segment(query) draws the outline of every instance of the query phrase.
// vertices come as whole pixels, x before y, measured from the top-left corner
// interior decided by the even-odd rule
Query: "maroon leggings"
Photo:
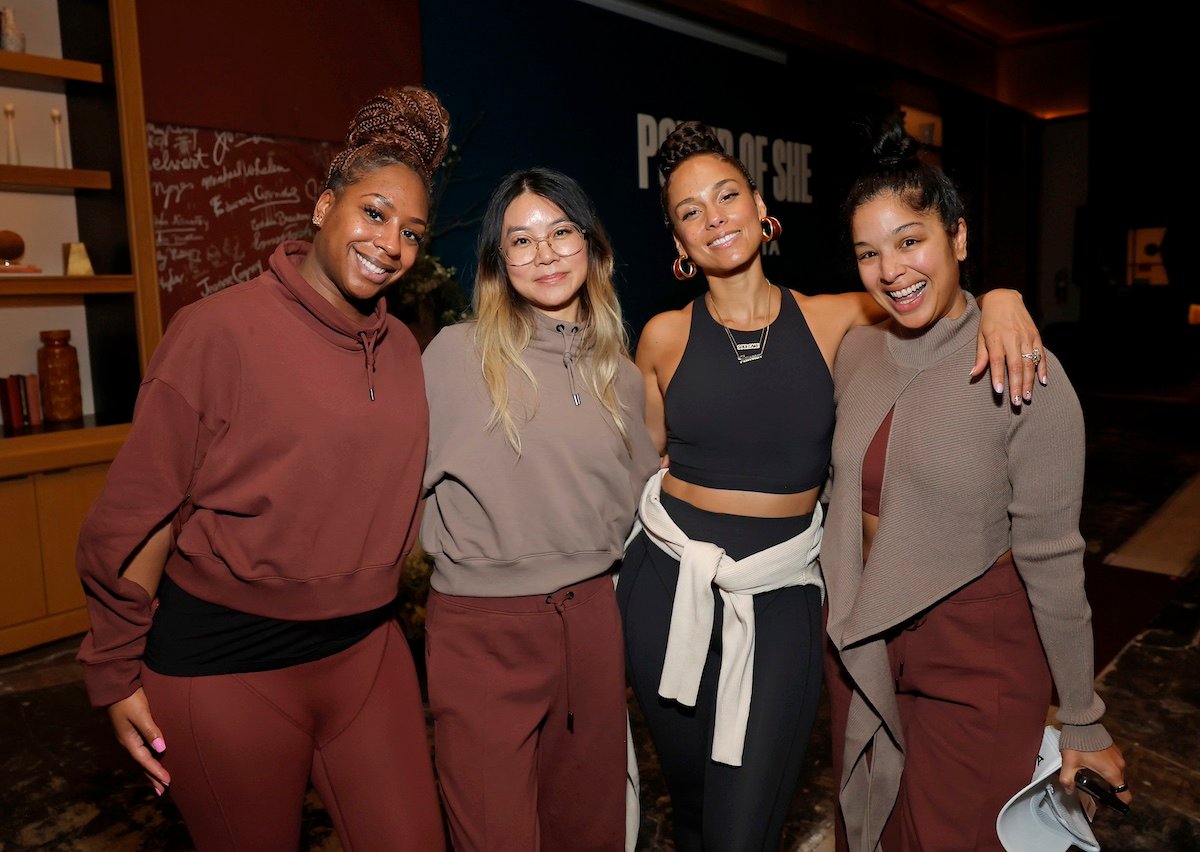
[[[1029,781],[1050,704],[1052,683],[1025,589],[1010,558],[1004,557],[982,575],[888,637],[887,645],[905,739],[905,765],[897,802],[885,826],[882,846],[889,852],[965,852],[969,850],[1003,852],[995,827],[997,813],[1009,798]],[[851,695],[845,670],[831,655],[826,659],[833,728],[834,778],[841,779],[846,716]],[[837,812],[837,849],[847,849],[841,808]]]
[[[284,850],[294,852],[299,847],[302,805],[310,780],[331,816],[345,851],[366,850],[442,850],[446,846],[433,776],[420,693],[407,642],[391,620],[348,649],[327,658],[272,671],[197,677],[167,677],[142,667],[143,686],[168,747],[162,761],[172,777],[171,792],[198,850]]]
[[[627,713],[623,645],[612,580],[606,575],[545,595],[499,598],[453,596],[432,592],[429,599],[426,646],[430,707],[434,717],[436,762],[453,844],[457,852],[622,852],[624,848]]]

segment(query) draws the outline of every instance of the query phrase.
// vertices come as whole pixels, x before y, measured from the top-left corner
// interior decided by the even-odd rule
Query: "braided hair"
[[[708,154],[736,167],[745,178],[751,191],[757,191],[757,187],[747,168],[740,159],[726,152],[713,127],[698,121],[686,121],[679,124],[662,142],[657,152],[658,168],[664,180],[661,190],[660,199],[666,224],[671,226],[668,202],[668,191],[673,173],[684,162],[695,155]]]
[[[410,86],[402,88],[387,88],[360,108],[347,129],[344,148],[333,158],[328,171],[325,188],[336,192],[357,181],[366,173],[394,164],[405,164],[423,179],[427,192],[431,190],[433,174],[444,158],[448,147],[449,115],[436,96],[424,88]]]

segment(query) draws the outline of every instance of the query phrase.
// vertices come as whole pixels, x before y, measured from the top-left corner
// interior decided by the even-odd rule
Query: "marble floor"
[[[1128,817],[1104,812],[1093,827],[1104,852],[1187,852],[1200,849],[1200,572],[1194,559],[1189,573],[1176,577],[1105,564],[1104,558],[1125,543],[1200,471],[1200,394],[1190,392],[1138,397],[1096,393],[1083,395],[1089,437],[1085,503],[1081,525],[1087,541],[1087,584],[1094,611],[1099,691],[1109,706],[1106,723],[1126,755],[1135,802]],[[70,639],[0,659],[0,850],[181,850],[192,848],[169,798],[158,800],[112,737],[105,714],[88,708],[73,655],[79,639]],[[808,765],[790,813],[782,849],[791,852],[829,850],[833,783],[829,770],[828,712],[823,706],[808,753]],[[643,783],[640,851],[663,852],[675,849],[670,836],[670,803],[635,704],[630,704]],[[319,800],[311,792],[304,809],[304,850],[341,850]]]

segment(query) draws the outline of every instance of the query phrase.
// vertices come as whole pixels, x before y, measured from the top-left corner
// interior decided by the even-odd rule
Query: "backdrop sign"
[[[312,238],[311,216],[332,152],[329,144],[176,126],[148,124],[148,138],[155,221],[160,299],[164,325],[180,307],[263,272],[272,249],[282,240]]]
[[[539,165],[557,168],[577,179],[596,202],[617,254],[617,283],[624,311],[634,335],[656,311],[679,306],[703,291],[702,276],[681,285],[670,273],[675,251],[663,218],[655,151],[678,121],[696,118],[716,127],[725,148],[745,161],[771,213],[784,223],[783,238],[764,247],[764,266],[771,281],[806,292],[834,292],[856,287],[838,215],[853,124],[846,116],[869,105],[863,98],[851,95],[842,70],[829,62],[764,45],[762,51],[689,24],[676,28],[668,12],[649,22],[585,2],[529,0],[518,14],[489,0],[460,0],[453,4],[423,0],[421,12],[426,84],[446,102],[463,158],[446,190],[434,237],[438,254],[459,269],[469,290],[474,272],[474,243],[484,200],[507,171]],[[640,13],[635,4],[606,4]]]

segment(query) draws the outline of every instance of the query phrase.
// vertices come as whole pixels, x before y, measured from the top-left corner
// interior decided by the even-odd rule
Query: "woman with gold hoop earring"
[[[822,580],[817,562],[822,528],[818,497],[828,476],[834,419],[831,368],[840,340],[850,328],[883,320],[884,312],[862,293],[808,296],[768,281],[762,267],[761,246],[782,233],[742,162],[725,152],[711,127],[688,121],[672,131],[658,151],[665,219],[676,245],[676,276],[694,266],[705,274],[708,291],[683,308],[654,316],[641,334],[636,359],[646,386],[647,428],[668,463],[648,483],[639,505],[640,530],[627,547],[618,588],[630,679],[652,736],[671,797],[678,850],[777,849],[788,808],[795,792],[822,684]],[[984,323],[1005,345],[990,355],[995,377],[1004,363],[1026,365],[1019,356],[1039,343],[1033,321],[1015,296],[997,297]],[[983,353],[973,372],[980,374],[989,362]],[[1022,380],[1032,390],[1031,370]]]

